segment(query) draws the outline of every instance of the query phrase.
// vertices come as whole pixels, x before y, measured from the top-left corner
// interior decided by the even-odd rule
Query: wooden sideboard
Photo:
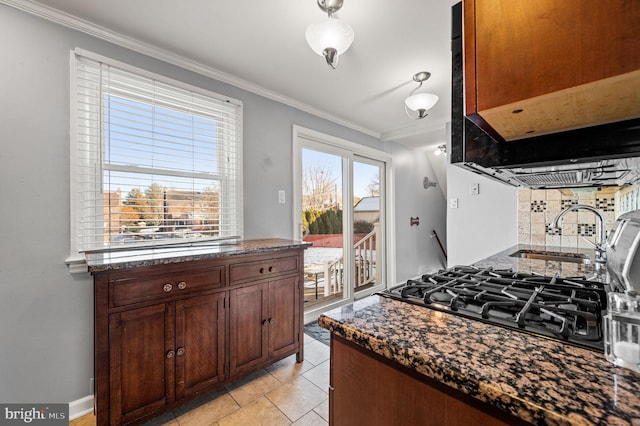
[[[93,272],[95,289],[95,406],[98,425],[124,425],[144,422],[295,353],[299,363],[303,358],[303,259],[304,247],[250,254],[238,254],[183,262],[131,267]]]

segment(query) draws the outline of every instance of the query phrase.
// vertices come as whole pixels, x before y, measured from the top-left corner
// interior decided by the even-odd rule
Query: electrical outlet
[[[455,209],[459,208],[458,207],[458,198],[451,198],[450,201],[450,208]]]
[[[279,190],[278,193],[278,200],[280,204],[285,204],[285,191],[283,190]]]
[[[479,183],[471,183],[469,187],[469,191],[470,195],[479,195]]]

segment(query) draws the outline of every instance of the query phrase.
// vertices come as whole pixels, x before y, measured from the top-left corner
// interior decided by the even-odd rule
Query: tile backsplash
[[[604,215],[607,233],[611,230],[618,216],[628,211],[640,209],[640,184],[636,183],[632,186],[576,189],[559,189],[537,190],[522,189],[518,191],[518,242],[522,244],[530,244],[552,246],[560,246],[570,248],[589,248],[593,246],[587,241],[596,242],[599,238],[599,231],[596,220],[596,216],[590,211],[580,210],[565,214],[560,231],[551,229],[549,225],[560,212],[573,205],[583,204],[596,208]]]

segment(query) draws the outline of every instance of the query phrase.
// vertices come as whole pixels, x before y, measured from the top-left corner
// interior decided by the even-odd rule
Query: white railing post
[[[382,277],[382,268],[377,265],[377,262],[378,250],[375,251],[376,259],[372,259],[372,265],[376,266],[375,267],[375,284],[379,284],[383,282]],[[380,235],[380,222],[376,222],[374,225],[374,235],[376,235],[376,247],[378,244],[377,238],[378,239]]]
[[[378,269],[376,264],[377,260],[375,257],[376,253],[376,248],[374,244],[374,240],[379,232],[380,228],[380,224],[375,222],[373,231],[354,244],[354,248],[356,265],[355,271],[356,275],[355,284],[355,288],[373,282],[380,283],[382,273],[378,274]],[[376,268],[376,273],[374,278],[373,269]]]
[[[331,268],[329,263],[326,263],[324,269],[324,278],[325,276],[324,283],[324,296],[326,297],[330,295],[331,294],[330,290],[331,284],[331,282],[333,278],[330,274]]]

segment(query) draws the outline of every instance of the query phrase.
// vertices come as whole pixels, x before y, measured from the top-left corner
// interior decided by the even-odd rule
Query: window
[[[72,54],[71,108],[72,162],[72,251],[78,252],[236,236],[242,236],[242,106],[239,102],[76,49]]]

